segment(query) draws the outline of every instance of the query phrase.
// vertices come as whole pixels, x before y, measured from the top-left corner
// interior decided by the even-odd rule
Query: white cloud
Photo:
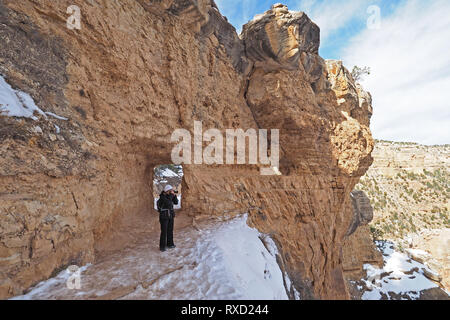
[[[373,94],[374,106],[374,115],[372,119],[372,132],[376,138],[400,141],[412,141],[428,144],[439,144],[450,143],[450,18],[450,1],[445,0],[427,1],[410,0],[399,6],[388,18],[382,19],[380,30],[366,29],[352,39],[342,54],[345,65],[349,67],[355,65],[371,67],[372,73],[362,84]]]
[[[347,27],[352,20],[361,12],[365,13],[368,6],[375,2],[370,0],[351,0],[347,1],[333,0],[324,1],[310,0],[304,0],[299,2],[297,6],[290,8],[292,10],[299,11],[303,11],[321,28],[321,41],[324,42],[335,32],[344,27]]]

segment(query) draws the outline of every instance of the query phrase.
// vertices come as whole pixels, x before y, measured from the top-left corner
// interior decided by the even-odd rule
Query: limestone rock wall
[[[279,246],[286,269],[303,298],[349,298],[342,271],[342,246],[353,217],[350,194],[354,186],[370,165],[373,142],[368,125],[371,113],[370,99],[361,89],[344,103],[339,103],[340,92],[333,83],[338,79],[343,86],[356,87],[348,72],[332,73],[337,62],[328,63],[318,56],[319,29],[304,13],[293,13],[280,4],[245,26],[240,38],[210,0],[186,0],[158,1],[0,0],[0,72],[13,87],[29,93],[41,109],[68,119],[41,116],[37,121],[0,116],[0,298],[15,295],[67,265],[91,263],[102,251],[127,245],[127,238],[114,236],[125,221],[138,221],[157,233],[156,220],[147,219],[152,211],[152,170],[155,165],[171,162],[171,133],[177,128],[193,129],[194,120],[203,121],[204,128],[280,129],[281,160],[280,169],[282,176],[260,176],[257,166],[222,166],[188,165],[184,167],[182,215],[194,221],[203,216],[237,214],[249,211],[251,224],[272,236]],[[80,7],[82,15],[82,30],[70,30],[66,27],[67,7],[74,4]]]

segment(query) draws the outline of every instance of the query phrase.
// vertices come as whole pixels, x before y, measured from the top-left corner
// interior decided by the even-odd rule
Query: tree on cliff
[[[365,75],[370,75],[371,71],[370,67],[364,67],[354,66],[352,72],[352,76],[355,81],[358,81],[362,80]]]

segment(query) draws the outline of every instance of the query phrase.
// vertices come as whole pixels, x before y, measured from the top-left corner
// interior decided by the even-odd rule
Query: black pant
[[[174,245],[173,237],[174,219],[173,217],[169,219],[160,219],[161,228],[160,245],[160,249],[165,249],[168,245],[169,247]]]

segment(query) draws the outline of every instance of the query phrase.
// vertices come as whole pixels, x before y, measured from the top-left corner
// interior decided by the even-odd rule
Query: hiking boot
[[[172,249],[176,248],[176,245],[172,245],[167,247],[170,249]]]
[[[165,252],[166,250],[166,248],[160,248],[161,253],[162,252]]]

